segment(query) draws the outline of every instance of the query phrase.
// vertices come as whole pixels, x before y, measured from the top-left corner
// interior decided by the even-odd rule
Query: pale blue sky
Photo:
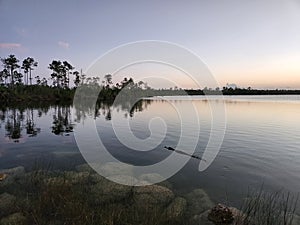
[[[46,68],[53,59],[68,60],[78,69],[86,69],[94,60],[107,51],[119,45],[129,42],[144,40],[160,40],[173,42],[186,47],[197,54],[209,67],[221,85],[228,83],[236,83],[240,86],[249,86],[261,88],[300,88],[300,0],[212,0],[178,1],[174,0],[158,1],[76,1],[0,0],[0,57],[5,57],[9,54],[15,54],[20,59],[30,56],[34,57],[39,63],[39,68],[35,71],[36,75],[47,75],[51,72]]]

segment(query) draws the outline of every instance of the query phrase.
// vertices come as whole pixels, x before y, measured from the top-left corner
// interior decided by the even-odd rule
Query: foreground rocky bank
[[[22,167],[13,168],[0,171],[0,225],[37,224],[49,224],[53,225],[68,224],[164,224],[186,224],[197,225],[232,224],[242,224],[243,213],[234,208],[229,208],[220,204],[215,205],[203,189],[197,189],[182,195],[175,194],[170,183],[164,182],[158,185],[146,185],[159,174],[145,174],[137,179],[126,175],[114,174],[114,168],[119,165],[110,164],[102,166],[107,176],[118,176],[118,179],[125,179],[137,183],[143,184],[146,186],[133,186],[121,185],[110,181],[94,172],[87,164],[76,166],[76,171],[48,171],[40,170],[28,172]],[[295,217],[293,225],[300,224],[300,219]]]

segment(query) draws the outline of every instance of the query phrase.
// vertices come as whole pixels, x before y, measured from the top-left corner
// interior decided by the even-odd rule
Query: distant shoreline
[[[16,85],[18,86],[10,87],[0,86],[0,104],[4,106],[24,104],[22,105],[39,104],[72,104],[76,89],[77,88],[62,88],[37,85]],[[236,88],[237,89],[227,88],[220,90],[205,89],[201,90],[186,90],[180,89],[176,90],[168,89],[150,89],[132,88],[126,90],[122,99],[125,101],[129,99],[143,98],[159,96],[215,96],[219,95],[230,96],[255,96],[296,95],[300,95],[300,90],[280,90],[278,89],[268,90],[246,89]],[[98,87],[100,92],[98,98],[99,101],[114,101],[115,99],[123,89],[105,88],[100,89],[99,85]],[[88,93],[84,98],[89,98]]]

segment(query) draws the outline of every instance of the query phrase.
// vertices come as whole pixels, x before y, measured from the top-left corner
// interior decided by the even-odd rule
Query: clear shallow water
[[[171,152],[164,150],[164,146],[176,146],[181,135],[191,137],[199,136],[199,140],[195,148],[196,154],[201,156],[208,142],[212,117],[210,104],[220,105],[225,102],[227,124],[224,139],[219,153],[208,169],[203,172],[198,172],[199,160],[192,158],[181,171],[169,179],[177,192],[184,192],[197,188],[204,188],[215,202],[225,201],[227,199],[233,204],[238,204],[247,193],[248,186],[258,188],[263,184],[267,190],[278,190],[282,188],[293,193],[299,193],[300,186],[300,96],[225,96],[223,100],[218,97],[209,97],[209,102],[202,96],[183,97],[167,97],[165,101],[157,97],[139,102],[132,111],[126,105],[113,107],[102,105],[97,113],[96,125],[100,138],[112,155],[122,161],[137,165],[150,165],[166,158]],[[76,114],[76,108],[55,106],[44,109],[6,109],[1,112],[0,145],[0,169],[23,165],[29,170],[36,164],[51,162],[53,168],[70,169],[84,161],[77,147],[73,130],[85,121],[84,117],[89,117],[89,112],[82,115]],[[125,122],[129,122],[131,131],[137,138],[146,139],[151,135],[149,125],[156,131],[154,137],[161,140],[151,151],[135,151],[123,145],[115,134],[115,130],[127,136]],[[187,109],[192,101],[198,115],[197,119],[185,113],[184,123],[191,132],[181,134],[181,121],[177,109]],[[197,123],[199,118],[200,128],[200,135],[192,132]],[[162,119],[166,128],[166,135],[161,126]],[[187,151],[191,146],[186,146]]]

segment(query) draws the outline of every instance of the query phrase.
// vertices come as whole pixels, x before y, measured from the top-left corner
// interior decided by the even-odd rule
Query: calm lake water
[[[195,151],[197,155],[201,156],[208,142],[212,118],[211,105],[219,106],[224,103],[226,111],[226,130],[223,142],[217,156],[210,166],[203,172],[198,172],[199,160],[192,157],[182,170],[169,179],[177,193],[184,192],[197,188],[204,188],[215,202],[223,202],[227,199],[232,205],[238,205],[247,192],[248,187],[258,188],[263,184],[267,190],[278,190],[282,188],[293,193],[298,193],[300,189],[300,96],[225,96],[223,100],[218,97],[208,97],[208,101],[204,96],[184,97],[172,97],[163,100],[159,98],[146,99],[140,102],[132,109],[125,104],[121,106],[110,106],[103,104],[96,113],[96,126],[100,137],[106,148],[117,158],[122,161],[137,165],[150,165],[167,157],[171,152],[163,149],[164,146],[176,147],[181,135],[191,136],[189,137],[200,136]],[[22,165],[28,170],[35,166],[50,163],[53,168],[67,170],[85,162],[76,144],[74,133],[79,125],[84,127],[84,121],[92,115],[88,112],[80,115],[75,107],[65,106],[53,106],[44,108],[8,108],[0,110],[0,169],[9,168]],[[115,135],[114,129],[121,133],[126,131],[125,122],[129,122],[132,133],[139,139],[145,139],[151,135],[149,125],[160,128],[163,119],[166,135],[161,128],[154,135],[162,141],[156,144],[154,149],[147,152],[143,151],[137,152],[125,146]],[[195,108],[198,118],[184,114],[185,126],[192,131],[193,126],[198,126],[196,122],[199,118],[200,134],[190,132],[190,133],[181,134],[181,119],[177,109],[185,109],[192,103]],[[161,118],[154,122],[152,118]]]

